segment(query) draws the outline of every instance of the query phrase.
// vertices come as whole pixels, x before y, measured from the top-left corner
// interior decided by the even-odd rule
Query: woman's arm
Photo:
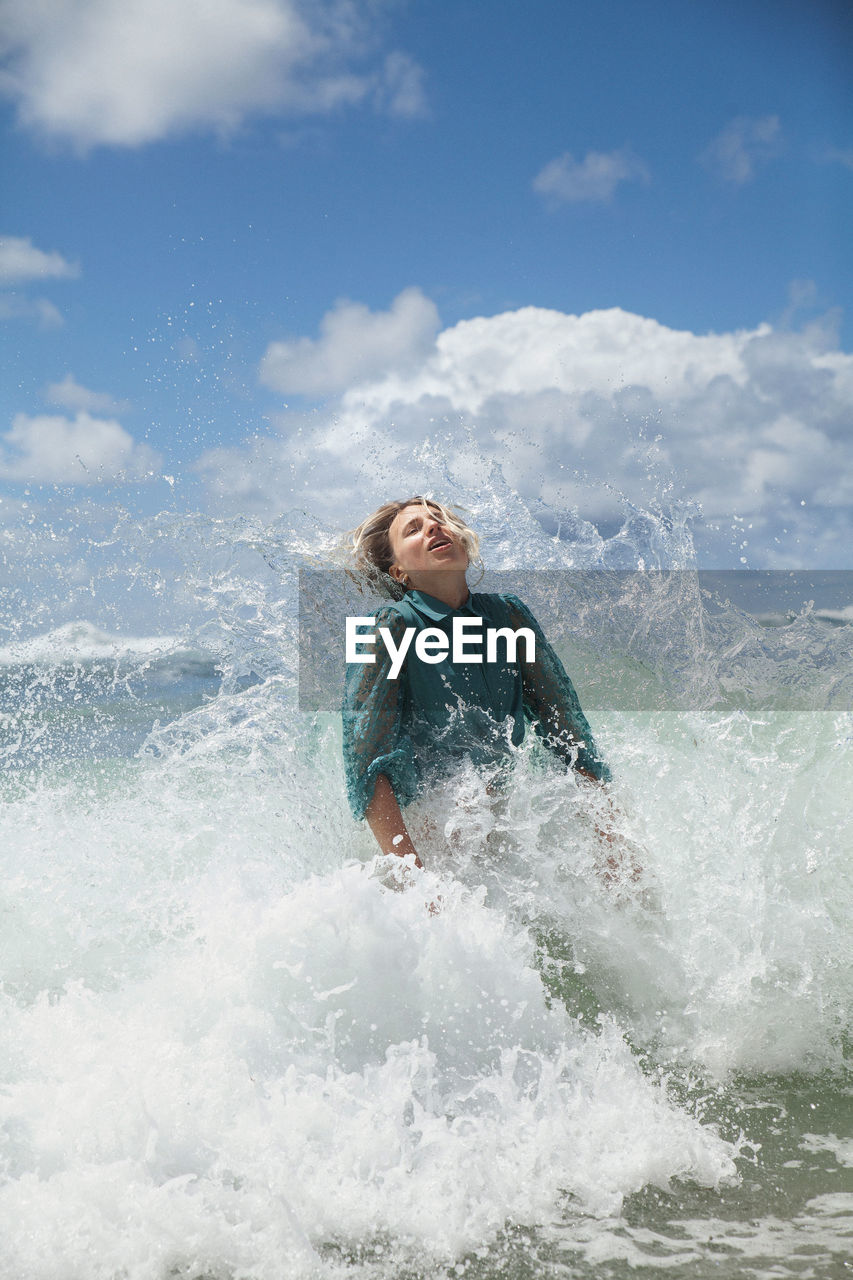
[[[610,770],[598,753],[590,727],[582,710],[575,689],[558,656],[547,640],[537,620],[528,608],[517,596],[506,596],[512,628],[528,627],[533,630],[536,638],[536,651],[534,661],[521,660],[521,667],[525,710],[546,746],[580,774],[597,782],[610,781]]]
[[[380,773],[376,778],[373,794],[366,809],[365,817],[383,853],[404,857],[410,854],[414,855],[415,866],[422,869],[423,865],[412,842],[404,822],[401,811],[392,787],[386,775]]]
[[[418,867],[423,866],[402,819],[401,808],[414,798],[419,780],[417,764],[408,732],[409,716],[408,682],[405,667],[396,679],[390,678],[390,657],[386,646],[377,644],[372,663],[352,664],[348,667],[343,707],[343,754],[349,802],[355,819],[366,819],[383,853],[393,853],[402,857],[412,854]],[[388,626],[398,649],[407,623],[398,611],[388,606],[375,614],[377,626]]]
[[[546,746],[580,775],[603,788],[603,794],[595,799],[598,813],[594,821],[596,830],[607,850],[602,877],[608,888],[627,879],[637,880],[641,874],[641,868],[634,851],[619,832],[619,812],[606,784],[611,780],[610,770],[598,751],[572,682],[533,614],[517,597],[507,596],[513,627],[526,626],[533,628],[536,638],[536,656],[534,662],[521,662],[525,709]]]

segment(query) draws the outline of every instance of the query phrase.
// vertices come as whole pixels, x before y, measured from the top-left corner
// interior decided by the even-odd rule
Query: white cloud
[[[529,306],[513,312],[463,321],[438,335],[434,354],[405,378],[389,376],[350,395],[349,400],[385,413],[397,402],[432,397],[447,398],[454,410],[477,414],[496,396],[526,396],[554,390],[569,398],[589,394],[611,399],[631,387],[642,386],[656,399],[687,394],[710,379],[724,376],[740,382],[746,377],[741,356],[742,334],[700,335],[668,328],[656,321],[615,308],[576,316]]]
[[[0,285],[14,285],[35,279],[75,277],[79,275],[79,266],[69,262],[57,251],[46,252],[35,247],[30,238],[10,236],[0,236]]]
[[[81,411],[72,420],[60,415],[17,415],[10,430],[0,438],[0,478],[14,481],[55,484],[92,485],[107,481],[131,481],[148,479],[160,464],[160,456],[146,445],[136,443],[133,438],[116,420],[97,418]]]
[[[398,295],[387,312],[372,312],[362,304],[342,300],[322,320],[320,338],[273,342],[268,348],[261,363],[261,379],[264,384],[283,393],[322,397],[394,370],[410,370],[417,367],[432,350],[439,323],[436,307],[418,288],[409,288]]]
[[[16,294],[0,294],[0,320],[34,320],[43,330],[61,327],[64,322],[62,314],[52,302],[43,298],[31,298]]]
[[[843,148],[830,147],[825,150],[822,157],[825,162],[830,163],[837,163],[849,169],[853,170],[853,147]]]
[[[650,173],[643,161],[627,147],[607,153],[590,151],[582,161],[576,161],[569,151],[549,162],[533,180],[533,189],[554,206],[566,203],[606,203],[610,201],[618,185],[627,181],[640,181],[647,184],[650,180]]]
[[[783,144],[779,116],[770,115],[759,118],[739,117],[732,120],[701,154],[699,160],[713,174],[724,181],[739,185],[747,183],[755,177],[756,168],[779,153]]]
[[[705,562],[775,566],[805,564],[846,567],[853,536],[849,475],[853,474],[853,355],[839,350],[833,331],[817,323],[799,332],[778,332],[766,324],[745,331],[699,335],[615,308],[577,316],[530,307],[504,314],[467,320],[443,331],[412,363],[350,387],[322,413],[280,416],[281,437],[255,440],[250,447],[208,453],[198,464],[212,491],[225,506],[270,514],[294,502],[310,505],[340,523],[386,495],[455,486],[477,493],[496,462],[511,486],[531,502],[541,498],[554,511],[577,507],[582,517],[611,525],[619,513],[616,492],[642,507],[676,495],[702,502],[706,522],[699,543]],[[733,516],[743,518],[733,543]]]
[[[135,146],[191,129],[235,130],[253,113],[323,112],[368,99],[384,76],[386,109],[397,114],[413,114],[422,94],[416,65],[402,53],[381,73],[351,69],[368,51],[375,8],[372,4],[313,0],[310,6],[291,0],[91,0],[1,0],[7,65],[0,81],[0,90],[17,103],[20,121],[34,129],[85,147],[101,144]]]
[[[379,107],[387,110],[389,114],[404,117],[417,117],[427,114],[427,104],[424,86],[424,69],[406,54],[399,51],[387,55],[382,75],[377,86],[376,100]]]
[[[91,413],[102,413],[113,414],[125,412],[129,407],[128,402],[117,400],[109,393],[93,391],[79,384],[72,374],[68,374],[62,381],[49,384],[44,393],[45,402],[74,412],[83,411]]]

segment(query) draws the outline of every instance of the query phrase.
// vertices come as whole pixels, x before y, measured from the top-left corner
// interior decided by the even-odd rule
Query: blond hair
[[[464,521],[456,510],[432,499],[417,495],[407,499],[386,502],[349,534],[351,554],[358,572],[374,586],[398,599],[405,594],[404,586],[392,578],[389,571],[395,559],[389,536],[391,525],[399,513],[407,507],[420,504],[432,514],[457,537],[467,553],[469,563],[482,564],[479,554],[479,537]]]

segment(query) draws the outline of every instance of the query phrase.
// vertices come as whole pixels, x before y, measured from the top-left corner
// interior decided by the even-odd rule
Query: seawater
[[[197,620],[178,637],[110,636],[83,620],[8,645],[0,656],[3,1078],[0,1088],[0,1274],[12,1280],[107,1280],[455,1277],[843,1277],[853,1255],[853,1143],[849,1062],[853,661],[846,615],[803,610],[762,622],[702,585],[678,520],[632,512],[614,538],[547,535],[521,503],[487,491],[467,502],[492,571],[528,571],[524,595],[564,658],[615,778],[610,811],[598,791],[560,772],[528,737],[500,805],[466,769],[434,799],[435,844],[425,872],[397,885],[345,805],[338,718],[329,707],[300,705],[298,570],[334,568],[333,532],[291,516],[273,525],[173,520],[172,547],[192,544]],[[610,822],[626,852],[625,874],[611,874],[598,828]]]

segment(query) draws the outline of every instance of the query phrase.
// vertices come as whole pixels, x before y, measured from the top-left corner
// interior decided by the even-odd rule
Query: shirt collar
[[[441,621],[453,614],[465,612],[474,614],[478,612],[474,606],[475,596],[470,592],[467,600],[460,609],[455,609],[451,606],[428,594],[419,590],[409,590],[405,598],[420,615],[435,621]]]

